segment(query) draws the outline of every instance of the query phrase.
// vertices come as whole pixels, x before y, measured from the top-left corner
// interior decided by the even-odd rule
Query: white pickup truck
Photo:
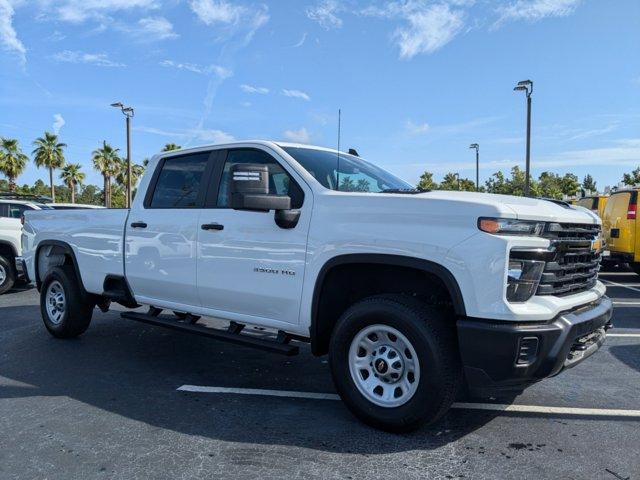
[[[357,156],[319,147],[262,141],[254,141],[168,152],[153,157],[130,210],[27,212],[23,232],[23,257],[17,259],[40,290],[42,315],[46,328],[56,337],[74,337],[87,330],[95,306],[107,310],[112,300],[127,307],[150,306],[148,313],[124,312],[122,317],[291,355],[298,352],[297,342],[310,342],[314,355],[327,354],[336,388],[346,405],[368,424],[391,431],[405,431],[438,419],[447,411],[463,384],[475,394],[516,391],[581,362],[603,345],[613,307],[597,277],[602,246],[600,220],[589,212],[546,200],[463,192],[422,192]],[[212,328],[198,319],[205,315],[228,321],[228,329]],[[274,333],[272,339],[254,335],[245,325],[262,327]],[[178,312],[178,317],[159,314],[164,310]]]

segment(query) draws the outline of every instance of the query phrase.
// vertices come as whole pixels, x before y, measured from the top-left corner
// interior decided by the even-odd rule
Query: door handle
[[[224,226],[218,223],[211,223],[207,224],[202,224],[201,227],[202,230],[223,230],[224,228]]]
[[[133,228],[147,228],[147,224],[144,222],[138,221],[140,222],[134,222],[129,225]]]

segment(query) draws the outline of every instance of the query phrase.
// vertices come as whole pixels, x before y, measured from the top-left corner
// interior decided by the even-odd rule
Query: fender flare
[[[310,333],[312,351],[316,351],[318,339],[318,313],[320,301],[320,297],[327,273],[333,268],[340,265],[362,263],[387,265],[405,267],[421,270],[434,276],[441,280],[451,297],[455,314],[461,318],[467,315],[461,290],[457,281],[451,272],[445,267],[435,262],[419,258],[390,254],[344,254],[329,259],[321,268],[315,282],[312,300],[311,312]]]
[[[85,288],[83,283],[76,256],[71,245],[65,242],[57,240],[44,240],[38,244],[35,253],[34,261],[35,279],[37,288],[39,291],[43,280],[40,278],[38,264],[40,253],[43,248],[51,247],[50,251],[47,254],[47,256],[57,253],[63,254],[69,256],[79,283],[79,286],[83,294],[87,295],[88,293]]]

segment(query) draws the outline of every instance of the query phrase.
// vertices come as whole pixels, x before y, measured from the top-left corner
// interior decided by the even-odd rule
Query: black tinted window
[[[203,176],[210,153],[210,151],[196,154],[165,158],[150,204],[151,208],[187,208],[196,207]]]
[[[7,215],[11,218],[17,218],[17,219],[21,218],[23,212],[27,210],[32,210],[32,208],[24,205],[18,204],[9,204],[9,215]]]
[[[0,203],[0,217],[8,217],[8,210],[9,212],[8,204],[2,203]]]
[[[291,207],[295,209],[302,206],[304,198],[304,194],[299,186],[275,159],[265,152],[260,150],[243,149],[229,150],[220,183],[217,203],[218,207],[230,207],[231,175],[231,170],[234,165],[250,163],[267,165],[269,170],[269,194],[289,195],[291,199]]]

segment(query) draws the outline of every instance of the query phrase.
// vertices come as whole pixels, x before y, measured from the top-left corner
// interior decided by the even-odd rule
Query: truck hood
[[[478,205],[485,205],[493,207],[505,212],[512,211],[510,217],[525,220],[551,221],[565,223],[578,223],[597,224],[602,223],[597,215],[583,207],[560,205],[547,200],[533,198],[494,194],[470,192],[444,191],[431,191],[419,195],[420,197],[453,201]]]

